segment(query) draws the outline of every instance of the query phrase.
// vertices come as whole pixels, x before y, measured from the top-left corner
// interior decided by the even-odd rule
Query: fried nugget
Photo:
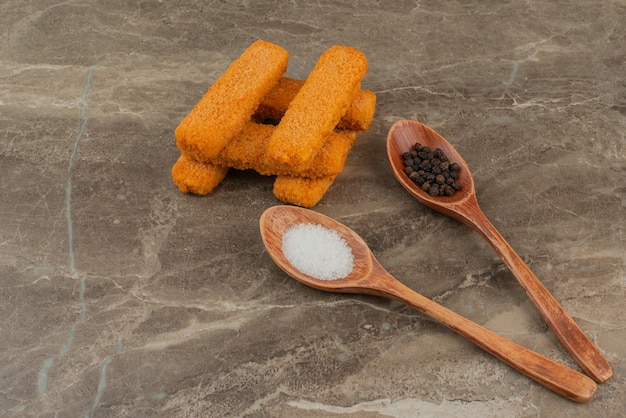
[[[367,72],[367,62],[364,54],[353,48],[345,46],[334,46],[324,52],[307,79],[289,106],[273,134],[268,149],[269,158],[282,164],[287,164],[298,170],[303,170],[308,167],[328,136],[338,124],[341,118],[345,114],[360,88],[360,82]]]
[[[206,195],[216,187],[225,177],[229,169],[228,167],[222,167],[196,161],[183,153],[179,158],[172,168],[171,172],[173,181],[178,187],[181,192],[186,193],[191,193],[201,195]]]
[[[293,100],[305,82],[304,80],[297,80],[286,77],[282,77],[275,87],[263,98],[255,114],[258,119],[270,119],[278,121],[282,118],[292,100]],[[347,111],[340,120],[337,128],[348,130],[368,130],[373,120],[376,104],[376,95],[372,92],[368,90],[359,90],[354,100],[350,105]]]
[[[274,184],[273,193],[279,199],[284,202],[308,208],[315,206],[321,199],[334,181],[337,176],[326,176],[313,179],[294,176],[277,176]]]
[[[275,127],[271,125],[258,124],[253,122],[248,122],[240,133],[220,151],[216,157],[210,160],[211,164],[230,167],[241,170],[253,169],[263,175],[293,175],[312,178],[340,174],[349,153],[358,136],[358,131],[335,131],[330,134],[322,148],[309,167],[304,170],[293,170],[290,166],[272,161],[267,157],[267,150],[270,139]]]
[[[260,40],[255,42],[243,52],[239,58],[233,62],[222,76],[214,83],[186,117],[181,122],[175,131],[178,149],[196,160],[203,162],[214,156],[240,131],[256,110],[261,100],[276,84],[286,70],[288,61],[288,52],[280,47],[265,41]]]

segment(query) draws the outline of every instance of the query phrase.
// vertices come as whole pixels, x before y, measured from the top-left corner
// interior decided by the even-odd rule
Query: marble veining
[[[625,252],[626,162],[626,4],[622,1],[393,1],[231,1],[129,2],[9,0],[0,3],[0,380],[0,415],[14,417],[204,416],[227,417],[440,417],[511,416],[620,417],[624,416],[626,284]],[[398,302],[362,295],[327,294],[304,286],[280,272],[263,249],[257,222],[264,209],[280,203],[272,195],[273,178],[232,170],[216,190],[204,197],[181,194],[171,182],[170,171],[179,154],[172,135],[176,125],[231,62],[256,38],[276,43],[291,52],[287,76],[304,79],[324,50],[339,43],[356,47],[367,55],[370,69],[362,85],[377,94],[377,113],[372,127],[359,138],[341,174],[315,210],[341,221],[362,235],[384,267],[409,287],[513,341],[577,369],[494,251],[470,228],[417,204],[394,180],[385,155],[385,134],[396,120],[408,118],[425,122],[451,141],[472,167],[481,208],[609,360],[615,373],[586,405],[569,402],[517,373],[461,337]]]

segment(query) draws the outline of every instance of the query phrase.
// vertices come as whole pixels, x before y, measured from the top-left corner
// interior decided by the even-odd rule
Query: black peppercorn
[[[457,181],[459,168],[458,164],[449,162],[448,158],[440,147],[432,151],[429,147],[416,143],[409,151],[402,153],[402,156],[405,172],[413,182],[417,184],[422,190],[432,196],[451,196],[457,191],[461,189],[461,184]]]

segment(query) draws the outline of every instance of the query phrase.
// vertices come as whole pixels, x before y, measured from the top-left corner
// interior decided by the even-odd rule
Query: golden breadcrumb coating
[[[284,171],[291,175],[296,175],[302,177],[313,178],[338,175],[343,169],[347,160],[348,155],[359,135],[360,131],[333,131],[327,138],[321,149],[314,158],[310,166],[296,173],[290,169]]]
[[[376,108],[376,95],[372,91],[366,90],[359,90],[354,100],[349,107],[345,115],[341,119],[337,127],[340,129],[364,131],[370,128],[373,121]]]
[[[209,89],[192,110],[181,122],[175,131],[178,149],[198,161],[205,161],[214,156],[240,131],[256,110],[261,100],[276,84],[286,70],[288,61],[288,53],[282,47],[260,40],[255,42],[243,52],[239,58],[232,63],[226,71]]]
[[[306,81],[292,101],[273,134],[268,149],[269,158],[283,164],[288,164],[296,170],[302,170],[309,166],[326,138],[336,127],[360,89],[360,82],[367,72],[367,62],[364,54],[353,48],[345,46],[336,46],[330,48],[322,54]]]
[[[287,77],[282,77],[278,82],[262,99],[256,111],[256,115],[262,118],[271,119],[279,121],[287,110],[289,104],[295,97],[305,82],[304,80],[298,80]]]
[[[191,193],[201,195],[205,195],[212,191],[225,177],[229,169],[228,167],[215,166],[210,164],[197,162],[183,153],[174,165],[171,172],[173,181],[178,187],[181,192],[186,193]]]
[[[258,124],[253,122],[248,122],[242,131],[222,149],[215,158],[210,160],[211,164],[230,167],[241,170],[253,169],[264,175],[293,175],[312,178],[339,174],[343,168],[349,153],[358,136],[358,131],[333,131],[327,138],[319,153],[315,157],[311,165],[303,170],[294,170],[288,165],[278,163],[270,160],[267,155],[267,149],[270,139],[275,127],[271,125]]]
[[[286,77],[282,77],[275,87],[263,98],[255,114],[258,119],[270,119],[278,121],[282,118],[292,100],[293,100],[305,82],[304,80],[296,80]],[[346,113],[341,118],[337,128],[348,130],[368,130],[373,120],[376,104],[376,95],[372,92],[368,90],[359,90],[354,100],[350,105]]]
[[[337,176],[326,176],[313,179],[294,176],[277,176],[274,184],[273,193],[281,201],[308,208],[315,206],[320,200],[334,181]]]

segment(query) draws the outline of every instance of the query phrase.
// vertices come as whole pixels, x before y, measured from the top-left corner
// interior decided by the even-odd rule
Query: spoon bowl
[[[349,228],[342,224],[311,210],[306,210],[292,206],[284,205],[271,208],[264,212],[260,220],[261,235],[271,257],[284,272],[301,282],[310,286],[321,290],[350,293],[350,289],[354,289],[356,293],[363,293],[359,284],[364,278],[372,274],[374,267],[369,248],[361,238]],[[332,280],[322,280],[309,275],[301,271],[290,262],[282,251],[282,237],[289,228],[299,224],[305,224],[320,225],[337,232],[349,245],[353,255],[354,266],[350,274],[343,278]]]
[[[596,383],[581,373],[516,344],[485,328],[451,311],[405,286],[387,272],[376,259],[367,245],[359,235],[341,223],[311,210],[290,206],[276,206],[265,210],[260,219],[260,228],[261,236],[269,255],[285,273],[308,286],[325,291],[376,295],[395,299],[413,307],[463,336],[512,367],[553,391],[569,399],[579,402],[585,402],[591,399],[597,388]],[[354,266],[351,272],[345,277],[333,280],[322,280],[302,272],[290,262],[283,252],[282,238],[289,228],[301,224],[318,225],[337,232],[352,251]]]
[[[464,159],[451,144],[435,131],[426,125],[414,121],[405,120],[394,123],[388,135],[387,152],[391,166],[398,181],[411,195],[427,206],[435,210],[444,211],[447,215],[455,217],[459,216],[455,208],[461,207],[468,202],[472,203],[475,198],[475,190],[473,178]],[[456,162],[461,168],[458,173],[457,181],[461,184],[461,189],[451,196],[441,196],[433,197],[416,185],[404,172],[402,153],[409,151],[418,141],[422,146],[427,146],[432,150],[440,148],[448,158],[450,162]]]
[[[333,291],[348,293],[351,288],[363,278],[369,276],[372,272],[374,267],[368,246],[362,239],[349,228],[342,224],[311,210],[306,210],[291,206],[284,205],[271,208],[264,212],[260,219],[261,235],[270,255],[276,264],[286,273],[297,280],[312,287],[322,290]],[[302,272],[289,261],[282,250],[282,238],[289,228],[299,224],[321,225],[338,233],[348,244],[352,253],[354,264],[352,271],[345,277],[333,280],[322,280]]]
[[[584,333],[549,291],[544,286],[487,218],[479,206],[476,196],[473,179],[468,165],[462,157],[448,141],[428,126],[413,120],[400,120],[391,127],[387,137],[387,153],[392,170],[399,183],[416,199],[430,208],[461,221],[479,233],[491,246],[501,258],[516,278],[549,327],[563,346],[586,373],[598,382],[604,382],[612,376],[612,368],[596,346]],[[439,148],[447,155],[450,162],[456,162],[460,167],[457,180],[461,185],[461,190],[450,197],[432,197],[425,192],[404,173],[402,153],[409,151],[416,142],[434,149]]]

